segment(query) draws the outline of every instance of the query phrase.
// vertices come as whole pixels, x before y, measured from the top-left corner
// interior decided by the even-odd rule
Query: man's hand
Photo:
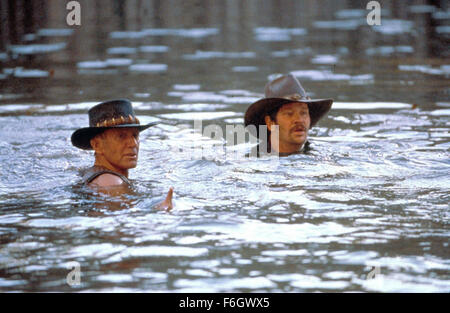
[[[172,201],[173,193],[173,187],[171,187],[164,201],[156,205],[155,208],[158,210],[163,210],[170,211],[173,207]]]

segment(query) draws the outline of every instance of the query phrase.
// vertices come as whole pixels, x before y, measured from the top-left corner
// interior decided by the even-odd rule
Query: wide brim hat
[[[88,113],[89,117],[89,127],[82,128],[77,130],[72,134],[71,139],[72,143],[74,146],[84,150],[91,150],[93,149],[90,142],[92,138],[108,129],[115,128],[136,128],[140,132],[148,128],[157,124],[157,122],[141,125],[139,119],[136,117],[130,101],[126,99],[121,99],[119,100],[115,100],[103,102],[91,108]]]
[[[245,126],[254,125],[258,130],[260,125],[266,125],[265,120],[265,116],[278,109],[285,104],[294,102],[305,103],[308,105],[309,113],[311,122],[310,124],[310,128],[316,125],[318,121],[328,113],[332,106],[333,99],[310,99],[301,85],[294,75],[288,74],[289,75],[284,75],[268,83],[265,88],[265,98],[259,100],[250,105],[245,114],[244,120]]]

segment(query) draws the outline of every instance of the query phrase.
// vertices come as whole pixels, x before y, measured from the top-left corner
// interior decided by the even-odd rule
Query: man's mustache
[[[301,131],[305,131],[306,133],[307,129],[306,126],[302,124],[298,124],[291,128],[291,131],[296,131],[300,130]]]

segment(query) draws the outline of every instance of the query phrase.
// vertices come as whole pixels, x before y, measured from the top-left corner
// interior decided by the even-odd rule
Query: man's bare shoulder
[[[102,187],[118,186],[124,184],[124,181],[118,176],[113,174],[107,173],[105,173],[100,175],[90,182],[89,185],[92,185]]]

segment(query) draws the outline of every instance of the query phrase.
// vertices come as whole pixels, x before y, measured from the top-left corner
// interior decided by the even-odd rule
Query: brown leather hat
[[[265,125],[265,116],[269,114],[274,109],[278,109],[284,104],[294,102],[306,103],[308,105],[311,122],[310,127],[312,127],[330,110],[334,99],[310,99],[298,80],[291,74],[284,75],[268,83],[265,88],[265,97],[250,105],[245,114],[244,121],[246,126],[254,124],[258,130],[260,125]]]
[[[110,128],[137,128],[139,132],[157,124],[156,122],[150,123],[145,125],[141,125],[139,119],[136,117],[130,101],[126,99],[107,101],[99,104],[91,108],[88,113],[89,115],[89,127],[79,129],[74,132],[71,137],[72,144],[76,147],[86,150],[91,150],[92,148],[90,141],[92,138]]]

